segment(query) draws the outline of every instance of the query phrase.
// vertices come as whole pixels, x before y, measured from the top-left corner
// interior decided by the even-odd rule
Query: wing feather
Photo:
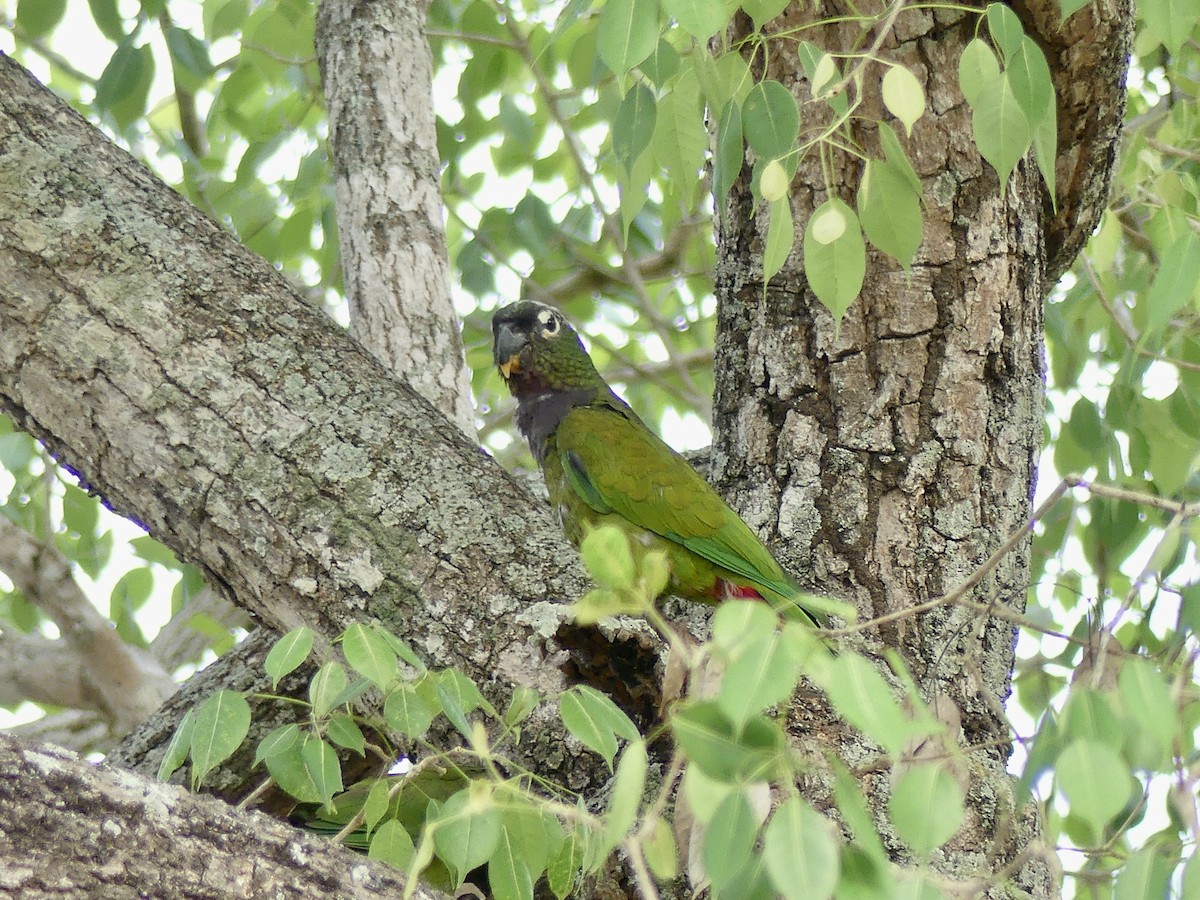
[[[572,408],[558,429],[554,438],[572,489],[595,510],[616,512],[631,522],[675,542],[711,562],[787,597],[795,591],[776,561],[755,534],[688,462],[627,411],[607,406]]]

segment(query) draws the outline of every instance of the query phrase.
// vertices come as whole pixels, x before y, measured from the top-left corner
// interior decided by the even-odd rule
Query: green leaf
[[[868,856],[882,865],[887,862],[887,855],[859,785],[858,779],[838,760],[833,761],[836,777],[834,789],[836,804],[842,820],[851,831],[855,842]]]
[[[489,860],[498,847],[502,831],[500,814],[491,799],[485,795],[472,796],[471,789],[467,788],[451,796],[442,807],[434,824],[433,839],[437,854],[457,875],[456,881],[460,882],[464,875]]]
[[[609,807],[605,822],[604,847],[615,847],[621,843],[637,821],[639,809],[641,805],[648,765],[648,756],[645,742],[640,739],[628,744],[619,761],[614,779]]]
[[[1200,10],[1192,0],[1141,0],[1137,6],[1137,11],[1144,24],[1144,33],[1146,38],[1161,43],[1172,56],[1177,55],[1190,36],[1200,15]]]
[[[961,92],[969,104],[974,107],[987,86],[998,83],[1001,78],[999,63],[990,46],[984,41],[975,37],[964,48],[958,67],[958,73]]]
[[[1131,657],[1123,662],[1118,678],[1118,691],[1126,716],[1132,721],[1128,730],[1131,747],[1126,756],[1148,768],[1156,769],[1166,765],[1169,760],[1179,721],[1169,687],[1158,668],[1140,657]]]
[[[203,86],[215,71],[210,59],[207,45],[188,31],[171,24],[165,31],[165,38],[175,69],[176,76],[185,88],[193,91]]]
[[[713,189],[714,203],[723,220],[726,214],[726,201],[730,188],[740,173],[744,159],[741,109],[736,99],[730,99],[723,107],[717,120],[716,145],[712,163],[713,167]]]
[[[154,563],[171,568],[179,568],[180,565],[172,550],[150,536],[147,535],[132,539],[129,543],[137,557],[147,562]],[[64,495],[64,518],[66,521],[66,505],[67,499]],[[66,524],[71,528],[69,519]],[[75,527],[74,530],[81,530]]]
[[[887,109],[903,123],[907,134],[911,135],[913,125],[925,112],[925,95],[921,83],[911,71],[901,65],[892,65],[882,78],[882,98]]]
[[[505,802],[501,810],[502,826],[516,853],[524,860],[531,878],[536,881],[549,862],[551,852],[557,849],[562,840],[562,829],[557,819],[529,801],[510,797]]]
[[[739,732],[714,701],[684,703],[674,710],[670,720],[672,732],[688,759],[707,776],[720,781],[760,778],[776,763],[784,739],[777,726],[760,716],[752,717]]]
[[[740,109],[740,104],[755,83],[754,78],[741,54],[736,52],[727,52],[708,64],[701,63],[704,57],[698,58],[696,62],[696,72],[701,84],[705,100],[712,111],[724,110],[725,104],[731,100],[735,101]]]
[[[763,855],[767,870],[778,892],[788,900],[824,900],[832,895],[838,879],[839,867],[838,845],[831,832],[830,824],[803,800],[794,796],[785,801],[776,811],[764,832]]]
[[[1200,896],[1200,854],[1193,853],[1185,867],[1183,872],[1181,897],[1190,898]]]
[[[673,881],[679,875],[679,851],[670,824],[661,817],[655,817],[653,824],[649,826],[649,830],[640,829],[642,850],[648,866],[657,879],[667,882]]]
[[[347,676],[341,664],[331,659],[319,668],[309,686],[309,699],[313,708],[313,715],[319,719],[326,717],[335,706],[338,698],[347,685]]]
[[[582,743],[602,757],[611,769],[613,760],[617,751],[617,739],[610,719],[589,694],[584,694],[579,687],[568,689],[560,698],[560,711],[562,719],[568,730]]]
[[[251,717],[248,703],[240,692],[221,690],[204,701],[194,712],[191,739],[191,756],[192,762],[191,783],[193,791],[197,790],[207,774],[232,755],[238,748],[248,733]]]
[[[390,784],[389,778],[379,778],[373,783],[362,808],[364,825],[368,832],[372,831],[388,811],[389,804]]]
[[[1121,730],[1119,721],[1106,694],[1095,689],[1078,687],[1071,691],[1060,718],[1061,732],[1065,739],[1087,738],[1108,744],[1115,749],[1121,745]]]
[[[659,32],[656,0],[608,0],[600,11],[597,35],[597,51],[601,59],[616,75],[621,76],[647,58],[654,50],[659,38]]]
[[[1048,114],[1034,130],[1033,141],[1036,162],[1046,184],[1053,206],[1057,210],[1056,187],[1057,136],[1057,119],[1056,106],[1051,105]]]
[[[615,526],[604,526],[590,531],[582,540],[579,550],[581,558],[590,577],[602,587],[614,590],[627,590],[633,586],[636,573],[633,558],[625,532]]]
[[[1093,835],[1099,839],[1107,822],[1125,807],[1130,794],[1129,770],[1112,747],[1089,739],[1077,739],[1067,746],[1059,757],[1056,773],[1057,785],[1069,802],[1071,814],[1080,818],[1091,826]]]
[[[290,631],[278,639],[265,658],[264,665],[265,671],[272,680],[272,689],[277,689],[280,681],[286,676],[294,671],[306,661],[313,645],[313,632],[306,626],[301,626]]]
[[[411,684],[401,684],[386,696],[384,707],[384,716],[389,726],[410,739],[415,740],[423,736],[432,723],[435,711],[417,692]]]
[[[58,25],[66,11],[66,0],[19,0],[17,6],[16,23],[29,39],[35,40],[44,37]]]
[[[760,824],[742,790],[733,790],[728,793],[708,821],[704,835],[703,855],[704,869],[711,880],[714,888],[719,891],[734,881],[749,861],[757,837]]]
[[[1189,300],[1197,282],[1200,278],[1200,236],[1188,229],[1174,240],[1162,255],[1156,274],[1145,296],[1147,311],[1147,328],[1152,331],[1164,328],[1172,318]]]
[[[404,827],[395,819],[388,819],[372,834],[368,854],[368,858],[381,860],[400,870],[407,870],[415,855],[415,848],[411,837]]]
[[[718,605],[711,622],[713,643],[726,654],[737,654],[744,647],[759,643],[775,633],[778,625],[778,617],[765,603],[740,600],[728,600]]]
[[[523,685],[518,685],[514,687],[510,702],[503,716],[503,723],[509,727],[514,727],[521,723],[534,711],[541,701],[541,696],[533,689]]]
[[[355,751],[361,756],[365,756],[365,738],[360,729],[351,716],[344,714],[339,714],[332,717],[326,727],[326,734],[330,741],[341,747]]]
[[[789,0],[746,0],[740,4],[744,12],[752,18],[756,30],[761,30],[764,25],[776,17],[787,7]]]
[[[885,680],[871,664],[857,654],[844,654],[834,659],[825,688],[830,700],[846,720],[895,756],[899,755],[912,730]]]
[[[686,77],[686,73],[678,78],[659,102],[652,144],[654,158],[681,184],[693,184],[697,181],[708,144],[708,136],[703,120],[699,83],[694,77]]]
[[[124,21],[118,9],[117,0],[88,0],[90,10],[94,21],[99,31],[110,41],[118,44],[123,41],[126,36],[124,28]]]
[[[993,2],[986,7],[986,15],[989,31],[996,44],[1000,49],[1007,63],[1018,50],[1025,33],[1022,24],[1012,9],[1003,3]]]
[[[1178,850],[1173,859],[1163,855],[1161,845],[1149,844],[1138,849],[1130,854],[1117,876],[1113,900],[1146,900],[1150,898],[1166,898],[1170,896],[1169,886],[1173,872],[1178,862]],[[1178,897],[1192,897],[1185,889]]]
[[[654,133],[656,117],[656,105],[654,94],[643,84],[639,82],[629,89],[618,108],[613,118],[612,135],[614,153],[627,172],[632,172],[633,165],[650,144]]]
[[[380,691],[386,691],[397,679],[397,656],[385,637],[373,626],[356,623],[348,628],[343,635],[342,646],[347,662],[353,670],[370,680]]]
[[[171,775],[185,762],[190,751],[193,725],[193,710],[188,710],[168,742],[156,776],[159,781],[168,781]]]
[[[942,845],[957,832],[963,818],[963,796],[960,786],[943,766],[935,763],[923,763],[907,769],[894,784],[889,802],[889,811],[898,835],[908,844],[917,855],[923,857]]]
[[[1011,172],[1030,147],[1033,136],[1033,131],[1014,95],[1008,77],[1002,77],[997,81],[985,85],[973,107],[972,126],[977,146],[982,156],[997,171],[1003,196]]]
[[[879,122],[878,127],[881,144],[887,161],[905,180],[914,194],[919,198],[923,193],[923,185],[899,139],[894,130],[886,122]]]
[[[64,525],[71,531],[83,536],[95,535],[99,520],[99,503],[98,498],[90,496],[84,491],[73,485],[67,484],[64,488],[64,492],[62,500]],[[154,541],[150,537],[145,537],[137,540]]]
[[[717,697],[718,705],[739,730],[750,718],[765,709],[789,698],[795,690],[799,675],[799,666],[791,654],[782,646],[778,635],[773,633],[762,641],[749,645],[726,667]]]
[[[654,52],[640,64],[640,70],[654,85],[661,87],[673,76],[678,72],[680,64],[679,55],[670,43],[661,39],[657,42]]]
[[[680,790],[696,821],[706,824],[712,820],[720,806],[731,792],[742,790],[742,787],[723,780],[718,780],[705,774],[701,768],[695,765],[689,765],[685,769]]]
[[[331,803],[334,794],[341,792],[343,788],[339,761],[333,748],[325,741],[306,735],[300,749],[302,761],[322,805],[327,806]]]
[[[255,757],[252,765],[256,766],[273,756],[289,752],[293,747],[297,746],[301,738],[301,731],[298,724],[292,723],[286,725],[278,726],[259,742],[255,753]]]
[[[909,269],[923,238],[923,218],[921,213],[919,196],[913,193],[911,185],[903,172],[883,160],[872,159],[867,162],[858,192],[857,203],[862,226],[867,238],[878,248],[894,257],[904,269]]]
[[[1059,0],[1059,4],[1061,12],[1061,20],[1063,22],[1077,11],[1090,3],[1092,0]]]
[[[1005,76],[1008,80],[1015,98],[1030,124],[1036,128],[1053,111],[1055,104],[1055,92],[1049,68],[1042,50],[1028,36],[1021,38],[1017,51],[1009,58]]]
[[[208,0],[203,5],[204,35],[210,42],[235,33],[245,24],[249,9],[249,0]]]
[[[676,20],[681,27],[699,41],[704,42],[728,23],[730,15],[723,0],[660,0],[664,12]]]
[[[803,243],[805,273],[811,288],[821,302],[839,322],[852,301],[856,298],[863,284],[866,264],[865,246],[857,216],[841,199],[831,198],[814,211],[806,227]]]
[[[324,799],[314,783],[302,754],[302,748],[308,742],[317,740],[310,735],[304,734],[301,739],[284,751],[263,757],[267,770],[282,790],[300,802],[311,803],[323,803]]]
[[[448,668],[440,673],[437,678],[438,696],[444,703],[448,699],[464,716],[482,707],[494,716],[494,712],[486,701],[474,681],[457,668]]]
[[[523,854],[514,845],[508,832],[502,828],[500,834],[496,850],[488,862],[489,887],[495,900],[533,900],[533,879]]]
[[[124,129],[144,116],[147,99],[154,72],[154,62],[150,45],[134,46],[131,39],[117,47],[97,82],[95,96],[93,102],[97,110],[108,112],[119,128]]]
[[[759,156],[768,159],[783,157],[794,148],[799,131],[800,117],[794,96],[778,81],[767,79],[753,86],[747,94],[742,104],[743,131],[750,146]]]
[[[793,218],[789,200],[786,196],[770,204],[767,238],[763,249],[763,272],[764,284],[780,271],[786,262],[795,242]]]
[[[759,173],[759,191],[765,201],[774,202],[784,198],[788,195],[789,181],[788,173],[782,163],[778,160],[769,160]]]
[[[426,666],[412,648],[404,641],[386,629],[376,626],[379,633],[381,633],[391,648],[395,651],[399,658],[419,672],[426,672]]]
[[[581,823],[574,829],[568,830],[561,845],[551,857],[547,865],[547,879],[552,891],[559,900],[564,900],[574,889],[575,881],[583,866],[586,846],[586,842],[581,832],[583,827]]]

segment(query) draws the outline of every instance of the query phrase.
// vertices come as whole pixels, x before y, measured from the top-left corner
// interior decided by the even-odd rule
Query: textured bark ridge
[[[1076,79],[1059,110],[1061,188],[1084,192],[1061,198],[1055,217],[1032,162],[1020,166],[1002,197],[995,172],[977,155],[971,136],[971,114],[953,78],[963,46],[974,36],[977,17],[955,11],[903,10],[881,52],[910,69],[924,84],[929,108],[904,143],[924,185],[925,240],[910,274],[870,249],[865,286],[839,327],[807,289],[799,245],[764,293],[759,263],[766,231],[765,208],[756,212],[746,178],[735,185],[719,247],[714,476],[757,527],[788,544],[795,567],[812,587],[856,601],[864,619],[893,613],[945,594],[961,584],[1029,516],[1043,415],[1042,301],[1101,212],[1123,106],[1113,73],[1124,58],[1130,20],[1120,3],[1090,7],[1098,27],[1051,59],[1059,84]],[[1049,862],[1026,853],[1037,836],[1036,819],[1013,810],[1005,770],[1008,733],[1001,706],[1010,691],[1014,626],[960,607],[944,607],[883,625],[865,636],[866,653],[895,647],[962,746],[982,745],[970,753],[969,818],[957,836],[935,856],[935,866],[955,878],[982,876],[1012,864],[1017,884],[1041,897],[1054,893]],[[815,153],[806,157],[790,187],[796,232],[800,236],[814,208],[833,194],[851,202],[860,174],[855,161],[835,152],[830,184]],[[1027,543],[1006,558],[973,595],[1020,612],[1029,583]],[[819,128],[823,104],[811,102],[794,55],[772,53],[769,75],[792,87],[803,107],[806,128]],[[782,31],[845,12],[834,4],[811,10],[796,4],[770,27]],[[852,765],[867,762],[876,751],[830,724],[827,737]],[[826,27],[816,40],[825,47],[856,46],[858,24]],[[889,777],[868,774],[863,784],[875,810],[883,810]],[[1061,66],[1089,58],[1106,60],[1094,81]],[[879,97],[869,97],[858,114],[869,121],[888,118]],[[880,156],[874,128],[862,127],[856,138]],[[1100,99],[1090,105],[1083,93],[1089,83]]]
[[[406,881],[398,871],[259,813],[237,811],[221,801],[190,794],[178,786],[156,783],[114,767],[94,766],[61,749],[26,745],[0,734],[0,861],[0,893],[25,900],[166,897],[224,900],[228,898],[395,898],[403,895]],[[419,886],[413,896],[430,900],[445,896]]]
[[[469,435],[475,436],[474,413],[458,322],[450,296],[450,276],[443,228],[430,56],[423,31],[427,3],[382,3],[359,0],[325,0],[320,6],[316,35],[327,104],[346,295],[351,308],[351,331],[384,365],[405,376],[409,383]]]

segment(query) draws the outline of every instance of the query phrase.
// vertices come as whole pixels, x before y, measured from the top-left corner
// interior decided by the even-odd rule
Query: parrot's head
[[[590,359],[577,333],[558,310],[538,302],[525,300],[502,307],[493,316],[494,361],[513,394],[518,396],[599,387],[605,385]]]

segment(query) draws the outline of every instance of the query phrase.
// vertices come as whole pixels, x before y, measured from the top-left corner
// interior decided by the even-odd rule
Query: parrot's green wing
[[[591,508],[602,514],[617,513],[630,522],[677,543],[701,557],[788,599],[797,591],[762,542],[689,463],[628,412],[608,406],[583,406],[572,409],[556,429],[555,444],[570,486]]]

